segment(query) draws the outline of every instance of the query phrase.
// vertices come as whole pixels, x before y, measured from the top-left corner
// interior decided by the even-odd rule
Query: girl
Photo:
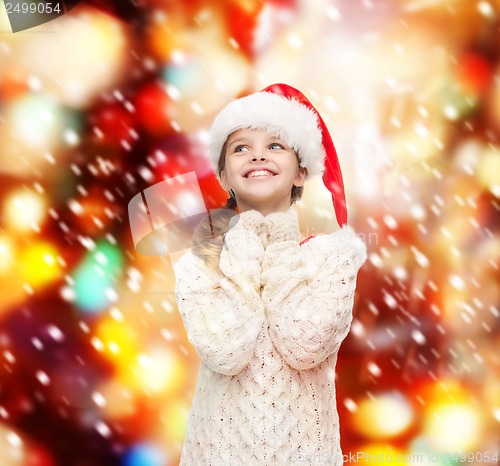
[[[321,117],[304,95],[288,85],[276,84],[261,91],[233,101],[218,114],[211,128],[209,150],[218,179],[231,196],[218,217],[213,215],[200,224],[194,245],[174,266],[176,278],[175,295],[188,337],[201,359],[200,371],[187,428],[180,464],[188,466],[252,466],[302,464],[343,464],[334,382],[337,353],[350,328],[357,272],[366,259],[366,247],[348,224],[341,173],[333,143]],[[322,173],[327,188],[332,192],[336,216],[341,229],[332,233],[309,238],[301,242],[298,217],[293,205],[301,196],[305,180]]]

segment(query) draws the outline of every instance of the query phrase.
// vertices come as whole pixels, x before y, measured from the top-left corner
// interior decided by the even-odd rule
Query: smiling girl
[[[175,264],[177,304],[191,343],[202,360],[180,461],[180,465],[234,465],[343,464],[335,396],[335,369],[338,351],[350,328],[358,270],[366,259],[366,247],[347,223],[347,214],[340,168],[333,143],[321,117],[303,94],[288,85],[276,84],[258,92],[231,102],[217,116],[211,128],[209,148],[211,160],[222,185],[231,195],[219,214],[209,216],[199,227],[194,247]],[[301,241],[298,217],[293,205],[301,197],[305,180],[321,174],[331,194],[340,230]]]

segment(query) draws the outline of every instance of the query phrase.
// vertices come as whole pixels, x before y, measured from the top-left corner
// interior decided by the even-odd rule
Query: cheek
[[[243,168],[239,166],[240,165],[233,162],[231,162],[225,165],[227,166],[225,167],[227,176],[229,180],[233,180],[240,177],[240,173],[242,172]]]
[[[282,166],[285,171],[291,176],[295,176],[297,174],[299,166],[297,161],[293,159],[290,158],[290,159],[283,163]]]

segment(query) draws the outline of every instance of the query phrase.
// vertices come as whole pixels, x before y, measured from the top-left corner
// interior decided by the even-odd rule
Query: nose
[[[253,161],[257,160],[258,157],[254,156],[252,159]],[[260,156],[260,160],[265,160],[265,157],[264,156]]]

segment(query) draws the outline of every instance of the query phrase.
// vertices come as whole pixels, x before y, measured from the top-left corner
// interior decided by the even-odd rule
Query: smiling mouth
[[[249,179],[258,179],[271,178],[275,176],[277,176],[278,175],[271,172],[268,172],[268,174],[262,175],[257,175],[249,176],[252,172],[248,173],[250,174],[244,175],[244,178]]]
[[[249,177],[245,176],[244,178],[246,179],[255,180],[260,180],[270,178],[277,176],[278,175],[260,175],[258,176],[253,176]]]

